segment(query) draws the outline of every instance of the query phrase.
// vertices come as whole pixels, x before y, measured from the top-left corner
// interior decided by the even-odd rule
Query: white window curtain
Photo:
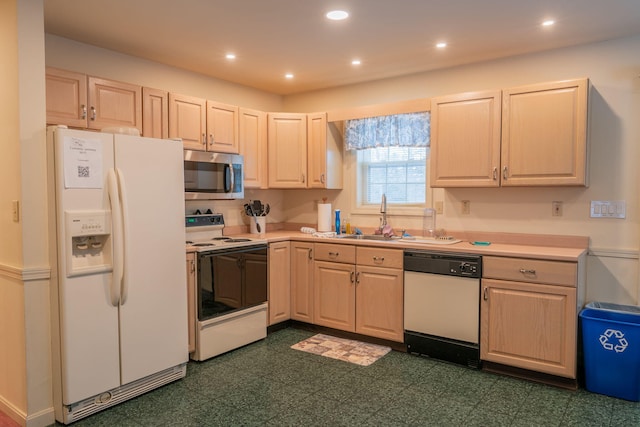
[[[379,147],[429,147],[430,135],[430,112],[425,112],[404,114],[349,120],[345,123],[345,141],[347,150],[360,150]]]

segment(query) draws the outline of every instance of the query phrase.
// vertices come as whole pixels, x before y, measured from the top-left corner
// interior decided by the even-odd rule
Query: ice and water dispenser
[[[112,271],[112,254],[111,221],[110,211],[100,210],[93,211],[65,211],[65,236],[67,273],[68,277]]]

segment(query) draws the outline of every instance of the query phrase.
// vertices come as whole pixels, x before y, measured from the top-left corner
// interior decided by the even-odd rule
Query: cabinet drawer
[[[554,261],[514,258],[483,256],[483,277],[487,278],[500,279],[525,282],[558,285],[575,287],[577,283],[577,263],[571,262]]]
[[[351,245],[316,243],[314,248],[315,250],[315,254],[314,259],[316,260],[337,262],[355,264],[356,256],[355,246]]]
[[[360,265],[396,268],[403,268],[403,250],[386,249],[374,247],[357,247],[356,252],[356,256],[357,264]]]

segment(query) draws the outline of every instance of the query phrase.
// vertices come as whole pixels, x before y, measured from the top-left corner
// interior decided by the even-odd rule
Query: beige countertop
[[[265,239],[270,243],[289,240],[319,243],[349,244],[358,246],[362,246],[407,249],[418,249],[443,252],[464,253],[488,256],[517,257],[576,262],[586,255],[588,239],[582,238],[577,242],[567,240],[564,236],[560,236],[556,239],[552,238],[541,239],[536,235],[529,236],[523,235],[517,237],[495,235],[495,241],[491,239],[481,239],[492,243],[487,246],[476,246],[471,244],[469,240],[463,240],[459,243],[449,244],[432,244],[400,239],[396,239],[389,241],[363,240],[354,239],[317,237],[297,231],[287,230],[268,231],[261,237],[254,234],[241,234],[236,237],[259,237]],[[566,241],[570,245],[578,246],[584,244],[585,247],[557,246]],[[550,241],[550,246],[540,244],[541,240]],[[482,237],[488,237],[485,233]],[[517,242],[518,238],[522,241]]]

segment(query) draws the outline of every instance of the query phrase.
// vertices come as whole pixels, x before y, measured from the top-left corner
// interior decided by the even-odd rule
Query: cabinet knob
[[[310,247],[308,250],[308,259],[311,260],[313,259],[312,253],[312,249]]]
[[[329,252],[329,256],[333,257],[337,257],[339,256],[339,252]]]
[[[86,119],[87,115],[87,109],[85,104],[82,104],[81,107],[81,117],[82,119]]]
[[[209,134],[209,145],[213,145],[214,143],[214,136],[211,132],[211,134]]]
[[[324,184],[325,182],[325,175],[324,173],[320,175],[320,182]]]
[[[90,107],[91,113],[90,119],[93,121],[95,121],[96,120],[97,112],[96,108],[93,106]]]
[[[305,183],[305,176],[303,173],[301,176],[301,182],[304,183]]]
[[[359,278],[360,276],[360,272],[356,272],[355,277],[356,277],[355,282],[357,284],[361,283],[360,282]]]
[[[503,180],[507,180],[508,174],[508,168],[509,167],[505,166],[503,168]]]
[[[204,132],[202,135],[202,143],[205,147],[206,145],[206,135]]]
[[[526,275],[534,275],[536,274],[536,270],[534,269],[525,269],[521,268],[520,270],[519,268],[519,272]]]
[[[350,274],[350,282],[353,283],[354,283],[354,276],[355,272],[353,271],[351,271]]]
[[[483,298],[486,302],[488,299],[488,290],[486,286],[483,291]]]
[[[374,256],[373,259],[374,263],[376,263],[380,264],[384,262],[384,257],[380,257]]]
[[[497,179],[497,167],[494,167],[493,170],[493,180],[496,181]]]

